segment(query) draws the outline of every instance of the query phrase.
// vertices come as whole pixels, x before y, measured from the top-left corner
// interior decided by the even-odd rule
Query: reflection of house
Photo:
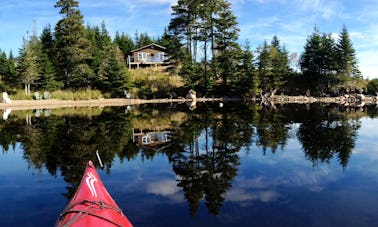
[[[165,47],[153,43],[137,49],[136,49],[132,51],[130,56],[128,56],[128,62],[129,68],[134,67],[140,68],[138,67],[140,66],[149,66],[154,65],[154,66],[167,64],[166,63],[168,62],[166,62],[168,58]]]
[[[171,141],[170,137],[171,133],[171,131],[153,131],[143,132],[143,130],[139,129],[134,129],[133,132],[133,142],[137,142],[139,145],[146,146],[154,146],[166,143]]]

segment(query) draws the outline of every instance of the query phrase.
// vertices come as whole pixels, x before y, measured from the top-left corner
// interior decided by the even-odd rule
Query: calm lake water
[[[59,215],[69,201],[80,181],[87,161],[92,160],[98,165],[95,152],[99,151],[104,167],[98,171],[107,189],[135,226],[357,226],[376,226],[378,221],[378,111],[375,106],[360,108],[345,107],[333,105],[290,105],[265,107],[226,102],[221,109],[217,103],[199,104],[194,110],[186,105],[149,105],[134,107],[65,109],[4,112],[0,122],[0,226],[53,226]]]

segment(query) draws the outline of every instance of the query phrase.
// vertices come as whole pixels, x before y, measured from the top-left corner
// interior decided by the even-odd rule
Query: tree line
[[[331,34],[321,33],[316,26],[314,32],[307,38],[303,53],[299,56],[295,53],[288,52],[277,36],[273,36],[271,43],[265,41],[255,51],[251,51],[248,41],[242,48],[238,41],[240,31],[236,18],[231,9],[231,4],[226,0],[179,0],[176,5],[172,7],[173,12],[167,35],[171,41],[169,50],[174,64],[173,68],[186,79],[187,86],[201,91],[205,94],[222,93],[256,96],[263,94],[273,95],[278,92],[295,95],[303,94],[312,95],[338,95],[353,92],[361,92],[368,87],[370,91],[378,89],[372,84],[368,85],[369,81],[363,79],[359,70],[355,51],[352,44],[347,27],[344,26],[336,39]],[[300,70],[294,70],[296,65]]]
[[[118,96],[131,87],[132,83],[126,64],[127,57],[133,49],[155,42],[165,47],[170,57],[168,71],[175,75],[180,75],[185,81],[185,89],[194,89],[201,95],[245,95],[251,97],[280,93],[292,95],[338,95],[353,92],[367,91],[373,94],[378,88],[378,81],[368,81],[363,79],[359,70],[355,51],[346,26],[343,27],[337,38],[322,32],[316,27],[308,37],[302,54],[290,53],[280,41],[277,36],[273,36],[271,42],[265,41],[253,51],[247,41],[243,46],[239,42],[239,29],[237,19],[232,11],[230,2],[226,0],[180,0],[172,8],[172,17],[162,36],[154,40],[146,33],[135,33],[135,39],[124,33],[117,32],[111,39],[104,22],[99,26],[83,26],[83,16],[80,11],[78,0],[59,0],[53,6],[60,9],[61,18],[52,30],[50,25],[46,26],[38,38],[36,31],[24,39],[23,45],[20,49],[18,58],[13,57],[12,51],[8,56],[1,50],[0,67],[0,89],[7,90],[24,88],[27,95],[33,90],[80,89],[86,88],[97,89]]]
[[[79,2],[74,0],[60,0],[53,6],[60,9],[61,18],[52,29],[48,24],[43,30],[39,37],[34,29],[32,34],[24,38],[22,47],[20,48],[18,58],[14,57],[12,51],[7,55],[5,52],[0,50],[1,55],[0,62],[0,89],[4,91],[11,91],[17,89],[24,88],[27,95],[33,90],[46,90],[51,91],[61,89],[68,89],[72,90],[85,88],[96,89],[109,93],[113,96],[122,95],[124,90],[128,89],[131,85],[130,77],[126,65],[126,59],[133,49],[155,42],[159,43],[160,39],[155,40],[146,33],[140,33],[136,32],[134,40],[131,36],[117,31],[113,40],[107,30],[104,22],[99,26],[83,25],[83,17],[79,9]]]

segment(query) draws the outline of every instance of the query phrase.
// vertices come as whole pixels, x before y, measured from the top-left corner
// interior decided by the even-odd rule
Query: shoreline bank
[[[130,99],[116,98],[114,99],[104,99],[82,100],[60,100],[56,99],[38,100],[13,100],[9,103],[0,103],[0,109],[24,110],[37,109],[50,109],[72,107],[94,107],[117,106],[124,106],[145,104],[154,103],[170,103],[177,102],[175,103],[194,102],[212,102],[226,101],[222,98],[197,98],[196,100],[188,99],[154,99],[150,100],[138,99]]]
[[[79,107],[95,107],[118,106],[125,106],[146,104],[155,103],[181,103],[188,102],[194,104],[200,102],[217,102],[240,101],[260,102],[261,101],[273,104],[286,104],[295,103],[299,104],[320,103],[332,103],[344,105],[354,105],[359,106],[367,104],[371,104],[378,105],[378,97],[366,97],[362,95],[352,96],[326,97],[289,96],[280,95],[276,95],[263,100],[257,99],[229,98],[204,98],[190,99],[186,98],[172,99],[152,99],[148,100],[144,99],[126,99],[122,98],[106,99],[78,100],[60,100],[56,99],[36,100],[12,100],[11,103],[6,103],[0,102],[0,109],[4,110],[6,109],[19,110],[42,109],[70,108]]]

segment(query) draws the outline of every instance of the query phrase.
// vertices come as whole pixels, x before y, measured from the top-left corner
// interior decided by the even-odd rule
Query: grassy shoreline
[[[38,100],[12,100],[11,103],[0,103],[0,109],[24,110],[33,109],[48,109],[70,107],[94,107],[117,106],[123,106],[144,104],[151,103],[170,103],[175,102],[179,103],[188,102],[192,102],[195,100],[182,98],[180,99],[131,99],[115,98],[110,99],[102,99],[80,100],[60,100],[56,99]],[[199,98],[194,101],[198,102],[217,101],[221,101],[226,100],[221,98]]]

